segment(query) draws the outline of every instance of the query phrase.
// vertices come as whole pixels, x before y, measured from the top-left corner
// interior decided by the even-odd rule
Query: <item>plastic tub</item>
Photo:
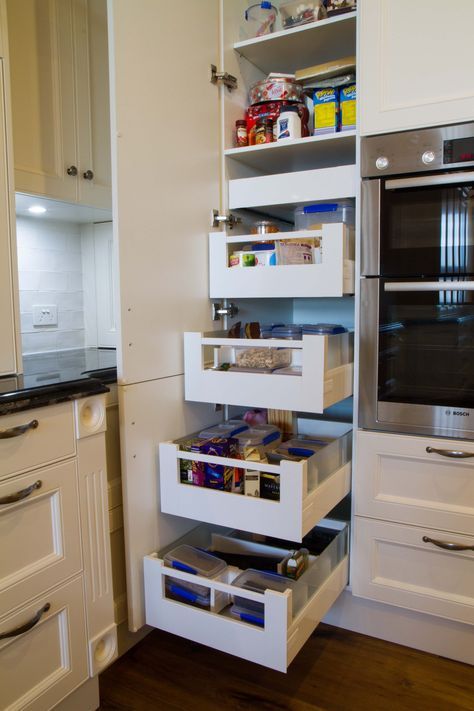
[[[231,438],[245,431],[249,430],[249,425],[243,420],[230,420],[207,429],[200,432],[198,436],[203,439],[224,438]]]
[[[244,368],[253,371],[271,371],[277,368],[286,367],[290,365],[292,358],[291,348],[246,347],[235,347],[235,366],[238,368]]]
[[[263,1],[249,6],[245,12],[246,27],[246,31],[248,38],[257,37],[269,34],[273,32],[278,11],[276,7],[269,2]]]
[[[276,326],[272,328],[272,338],[290,339],[301,340],[302,336],[302,329],[300,325],[294,324],[288,324],[286,325]]]
[[[307,598],[307,586],[301,580],[297,581],[275,574],[253,569],[249,569],[244,571],[233,580],[232,585],[238,588],[252,591],[263,594],[268,589],[283,593],[288,589],[291,589],[293,594],[293,609],[298,609],[304,604]],[[260,621],[253,624],[264,624],[264,603],[252,601],[235,594],[234,599],[234,613],[240,615],[245,614],[255,618]]]
[[[297,26],[322,19],[328,16],[322,0],[288,0],[280,3],[280,11],[283,29],[290,29]]]
[[[343,223],[351,225],[355,225],[355,211],[354,206],[350,200],[340,200],[330,203],[317,203],[301,207],[295,209],[295,230],[306,230],[315,228],[322,224],[335,223]]]
[[[173,549],[166,554],[163,559],[166,566],[174,569],[208,578],[215,578],[222,574],[227,568],[226,563],[220,559],[196,548],[189,545],[183,544]],[[170,586],[176,587],[200,599],[198,600],[193,600],[199,604],[208,604],[210,593],[210,589],[205,586],[195,584],[182,580],[175,580],[170,578],[168,582]],[[174,590],[172,594],[179,594],[179,591]],[[183,593],[181,597],[186,597]],[[189,598],[189,602],[193,601]]]
[[[335,335],[348,332],[348,329],[343,326],[339,324],[334,324],[320,323],[318,324],[306,324],[302,325],[302,334],[313,335]]]
[[[281,441],[281,433],[279,429],[272,425],[255,425],[247,431],[237,435],[235,438],[238,442],[239,453],[243,454],[245,448],[252,448],[259,449],[262,454],[268,449],[277,446]]]

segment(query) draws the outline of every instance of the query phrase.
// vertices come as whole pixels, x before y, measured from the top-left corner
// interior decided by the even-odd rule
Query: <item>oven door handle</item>
[[[409,188],[421,187],[440,186],[453,184],[474,182],[474,171],[460,172],[445,173],[423,176],[418,176],[406,178],[394,179],[385,181],[385,190],[391,190]]]
[[[445,282],[428,281],[424,282],[388,282],[384,283],[384,292],[426,292],[449,291],[474,291],[474,281],[459,281]]]

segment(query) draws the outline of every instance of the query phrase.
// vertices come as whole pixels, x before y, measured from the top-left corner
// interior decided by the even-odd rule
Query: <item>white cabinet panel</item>
[[[470,442],[360,431],[357,436],[357,473],[354,479],[355,505],[357,514],[376,518],[432,527],[439,529],[474,535],[474,443]],[[451,452],[463,452],[467,455],[471,454],[472,458],[453,458],[445,455]],[[446,454],[433,451],[437,449]]]
[[[358,108],[361,134],[363,135],[468,121],[474,119],[474,87],[471,68],[466,60],[466,49],[472,42],[471,30],[474,20],[474,3],[470,0],[460,0],[447,6],[445,0],[418,0],[415,4],[409,0],[359,0],[359,27]]]
[[[474,595],[473,584],[474,538],[419,527],[396,524],[355,517],[353,555],[358,564],[353,566],[352,588],[355,595],[467,623],[474,624]],[[465,546],[467,550],[445,550],[437,546],[432,540]]]

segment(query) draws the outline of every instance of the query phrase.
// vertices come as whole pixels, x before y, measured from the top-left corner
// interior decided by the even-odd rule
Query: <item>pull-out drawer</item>
[[[0,487],[0,612],[16,608],[38,594],[80,571],[82,566],[76,465],[75,461],[69,461],[2,481]]]
[[[231,236],[218,232],[210,233],[209,241],[210,298],[243,298],[326,297],[338,297],[354,292],[354,265],[352,232],[345,224],[324,224],[321,229],[274,234],[274,238],[281,241],[291,239],[321,239],[322,257],[321,264],[283,265],[245,268],[228,266],[231,253],[257,241],[254,235]]]
[[[325,516],[350,490],[352,431],[348,425],[337,423],[320,423],[308,421],[308,428],[305,433],[315,437],[333,437],[332,441],[306,460],[284,461],[275,465],[248,461],[246,468],[256,471],[270,473],[279,478],[279,500],[273,500],[207,488],[181,482],[181,462],[204,462],[215,465],[244,469],[242,460],[181,451],[178,443],[160,443],[160,474],[161,508],[163,512],[220,525],[236,527],[261,534],[298,541]]]
[[[389,523],[356,517],[354,527],[352,590],[355,595],[474,625],[474,538],[418,527]]]
[[[470,442],[360,431],[357,435],[357,475],[354,479],[356,513],[364,516],[474,535],[474,443]]]
[[[348,577],[347,524],[327,520],[319,525],[337,532],[335,536],[319,556],[312,559],[308,568],[292,590],[288,589],[283,593],[266,589],[263,594],[230,585],[232,581],[241,571],[229,566],[225,580],[212,580],[165,566],[163,559],[156,554],[147,556],[144,561],[146,622],[150,625],[268,667],[284,672],[313,631],[346,586]],[[210,609],[204,609],[167,597],[166,582],[177,585],[184,580],[210,589]],[[240,598],[264,604],[264,627],[232,617],[229,606],[236,594]],[[174,545],[185,543],[206,548],[213,536],[205,526],[197,528]]]
[[[0,685],[1,707],[6,711],[25,709],[29,711],[43,711],[51,708],[88,678],[86,628],[84,613],[83,582],[79,576],[67,584],[39,597],[13,614],[0,618]]]
[[[75,451],[75,444],[73,403],[69,402],[51,406],[29,410],[0,417],[0,479],[24,471],[41,466],[74,455]]]
[[[325,408],[353,394],[353,333],[330,335],[304,335],[302,340],[227,338],[222,335],[189,332],[184,334],[185,342],[185,400],[212,403],[220,403],[290,410],[311,413],[321,413]],[[283,372],[237,371],[228,366],[237,366],[241,363],[255,363],[255,367],[268,362],[284,364],[290,363],[294,375]]]

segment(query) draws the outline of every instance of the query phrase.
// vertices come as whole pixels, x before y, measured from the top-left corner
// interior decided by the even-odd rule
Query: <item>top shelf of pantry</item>
[[[259,68],[265,73],[276,72],[292,73],[298,69],[317,64],[335,60],[345,56],[356,54],[356,20],[357,12],[353,11],[342,15],[311,23],[290,29],[235,43],[234,48],[237,53]]]

